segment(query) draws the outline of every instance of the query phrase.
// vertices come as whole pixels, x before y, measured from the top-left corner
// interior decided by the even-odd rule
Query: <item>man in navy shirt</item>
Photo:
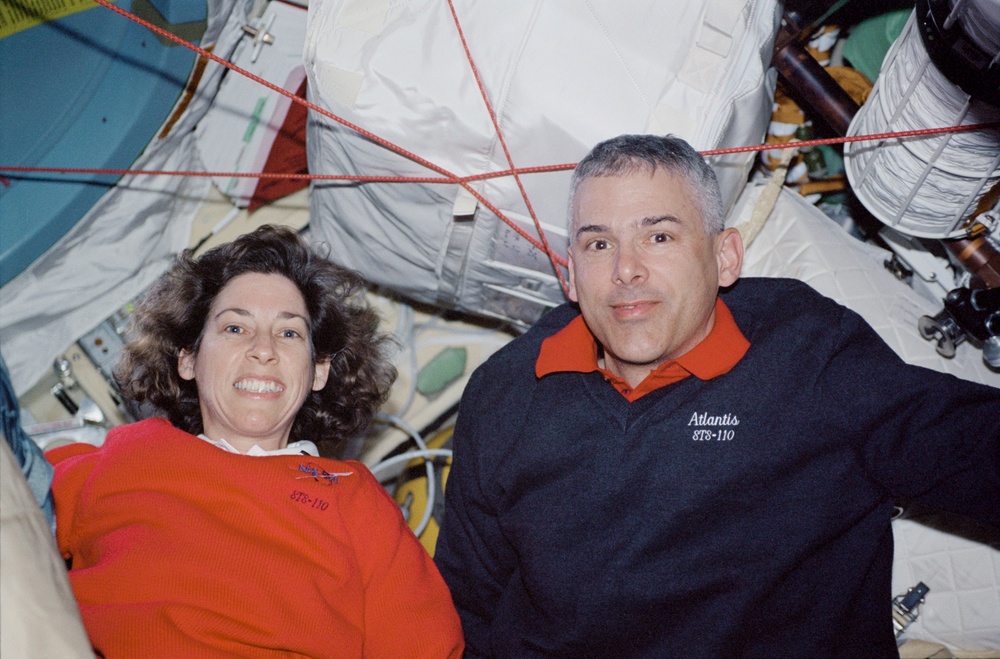
[[[859,316],[795,280],[739,278],[744,248],[737,230],[725,228],[721,194],[711,167],[685,141],[670,137],[624,135],[598,144],[574,171],[570,201],[569,304],[558,307],[476,370],[464,394],[456,430],[444,525],[435,556],[462,617],[468,657],[898,656],[891,621],[892,511],[897,500],[912,500],[1000,526],[1000,390],[903,363]]]

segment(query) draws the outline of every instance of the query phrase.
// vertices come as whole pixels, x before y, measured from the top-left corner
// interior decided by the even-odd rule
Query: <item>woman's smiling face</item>
[[[256,444],[268,450],[286,446],[294,420],[310,391],[323,389],[329,373],[330,362],[314,363],[308,312],[302,294],[291,280],[279,274],[245,273],[230,280],[217,295],[206,318],[200,345],[196,353],[181,350],[177,370],[182,378],[196,381],[205,435],[214,440],[224,439],[243,453]]]

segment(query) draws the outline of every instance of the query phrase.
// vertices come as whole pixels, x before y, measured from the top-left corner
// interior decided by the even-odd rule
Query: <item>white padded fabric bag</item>
[[[695,0],[683,3],[647,0],[624,4],[610,0],[439,1],[317,0],[310,3],[304,55],[310,100],[336,116],[459,177],[509,170],[509,163],[469,60],[473,61],[515,168],[575,164],[596,142],[621,133],[672,133],[684,137],[700,150],[760,143],[770,117],[775,75],[769,64],[780,13],[775,0]],[[332,257],[376,283],[421,301],[529,325],[547,308],[565,299],[549,257],[519,234],[466,189],[453,183],[320,182],[313,182],[310,228],[331,246]],[[312,112],[307,137],[309,165],[312,174],[438,177],[442,174],[333,119]],[[537,239],[538,234],[525,201],[527,197],[558,260],[566,255],[565,217],[570,171],[521,174],[525,196],[512,175],[473,182],[470,186],[512,223]],[[755,154],[713,157],[727,202],[732,203],[743,188]]]

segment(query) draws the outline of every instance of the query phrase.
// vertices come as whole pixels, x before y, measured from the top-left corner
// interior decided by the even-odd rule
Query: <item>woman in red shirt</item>
[[[341,442],[361,434],[387,395],[395,373],[382,351],[387,338],[376,333],[377,317],[362,299],[360,278],[317,255],[291,230],[266,226],[195,258],[186,251],[152,288],[133,314],[133,332],[115,374],[124,396],[161,416],[112,429],[101,448],[76,443],[47,453],[53,463],[58,545],[70,568],[70,580],[94,649],[104,657],[213,656],[459,657],[463,648],[460,624],[449,593],[431,559],[407,527],[396,504],[361,462],[330,459]]]

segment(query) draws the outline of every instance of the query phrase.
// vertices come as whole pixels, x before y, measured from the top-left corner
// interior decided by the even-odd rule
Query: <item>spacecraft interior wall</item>
[[[144,290],[166,268],[172,256],[188,245],[192,221],[211,184],[207,178],[131,173],[106,192],[64,236],[0,289],[0,346],[18,396],[22,395],[50,369],[54,359],[78,339]],[[132,170],[167,171],[204,170],[193,129],[207,110],[219,85],[224,68],[212,63],[196,78],[197,63],[189,81],[191,95],[183,95],[157,135],[131,165]],[[201,44],[223,58],[229,55],[241,38],[242,12],[234,12],[235,0],[212,0],[207,3],[207,25]],[[89,11],[106,11],[108,20],[126,20],[99,6]]]

